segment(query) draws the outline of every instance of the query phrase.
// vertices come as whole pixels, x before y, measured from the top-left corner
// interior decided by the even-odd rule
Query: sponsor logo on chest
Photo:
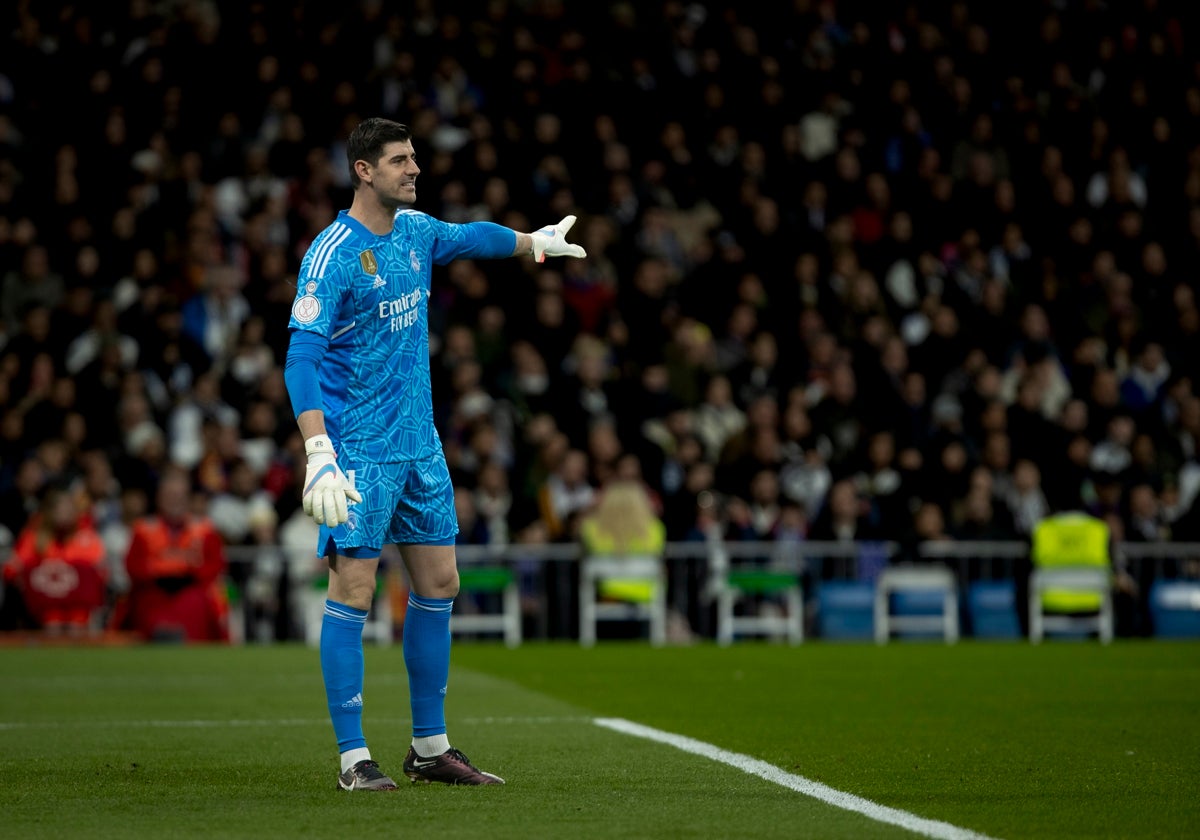
[[[391,300],[381,301],[378,305],[378,317],[382,320],[388,320],[390,332],[397,332],[408,328],[421,317],[420,303],[427,293],[422,289],[417,289]]]

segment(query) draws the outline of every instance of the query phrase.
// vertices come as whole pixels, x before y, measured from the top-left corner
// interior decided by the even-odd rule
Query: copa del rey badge
[[[376,275],[378,268],[377,262],[372,251],[368,249],[360,253],[359,257],[362,268],[369,275]]]
[[[321,309],[320,303],[316,297],[310,294],[306,294],[295,301],[292,310],[292,315],[298,322],[308,324],[316,320],[320,313]]]

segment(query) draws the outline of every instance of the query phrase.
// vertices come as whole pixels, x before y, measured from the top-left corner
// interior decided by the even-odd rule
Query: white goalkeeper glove
[[[546,256],[567,256],[581,258],[586,257],[586,251],[582,246],[566,242],[565,236],[577,219],[574,215],[568,215],[555,225],[544,227],[532,233],[532,254],[538,263],[544,262]]]
[[[319,524],[335,527],[347,521],[349,504],[361,502],[361,496],[338,466],[330,438],[326,435],[315,435],[305,441],[307,464],[305,483],[302,499],[303,511]]]

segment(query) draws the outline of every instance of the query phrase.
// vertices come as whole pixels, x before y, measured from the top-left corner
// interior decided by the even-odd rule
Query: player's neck
[[[377,201],[371,201],[361,198],[357,192],[348,211],[348,215],[360,223],[372,233],[378,236],[384,236],[391,232],[394,224],[395,208],[390,208]]]

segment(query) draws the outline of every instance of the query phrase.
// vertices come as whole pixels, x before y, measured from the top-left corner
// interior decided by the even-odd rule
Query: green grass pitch
[[[840,809],[712,760],[596,726],[596,717],[620,717],[761,759],[785,771],[890,807],[996,838],[1166,838],[1200,836],[1200,643],[1119,641],[1108,647],[1082,642],[859,645],[817,642],[793,648],[763,643],[654,649],[640,643],[612,641],[587,650],[570,643],[528,643],[515,651],[487,642],[456,642],[448,703],[451,740],[481,766],[509,779],[503,788],[402,787],[396,794],[347,794],[335,790],[336,763],[315,650],[293,645],[266,647],[25,648],[0,650],[0,838],[462,837],[467,838],[858,838],[915,836],[900,828]],[[400,647],[367,649],[366,730],[374,755],[397,776],[409,733],[406,678]]]

